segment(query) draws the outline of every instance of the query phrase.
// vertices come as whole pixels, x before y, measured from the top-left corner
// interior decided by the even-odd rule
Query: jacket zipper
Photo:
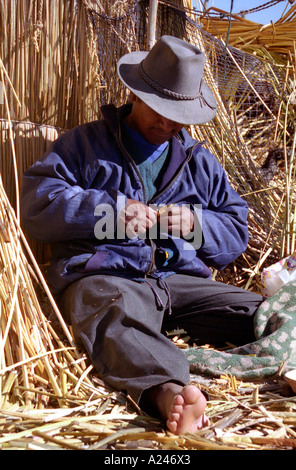
[[[193,153],[194,148],[199,144],[197,143],[191,147],[190,153],[187,159],[185,160],[177,173],[163,190],[157,194],[154,198],[152,198],[150,202],[153,202],[154,199],[158,197],[165,192],[178,177],[187,163],[191,160]],[[153,259],[152,261],[154,266],[155,264],[155,247],[153,250]],[[153,241],[151,239],[151,245],[154,245]],[[148,271],[147,275],[151,273],[152,271]]]
[[[187,163],[191,160],[193,153],[194,148],[198,145],[200,144],[198,142],[191,147],[189,156],[187,158],[183,163],[179,170],[176,174],[168,184],[168,185],[163,188],[161,192],[157,193],[150,201],[150,203],[153,203],[153,201],[164,193],[174,182],[178,177]]]
[[[145,204],[147,204],[147,196],[144,183],[141,175],[133,159],[122,143],[121,134],[121,127],[119,126],[118,138],[119,144],[120,147],[123,152],[123,154],[127,156],[129,161],[131,164],[137,175],[142,186],[143,192],[144,194]],[[152,255],[149,267],[146,273],[146,276],[153,272],[155,269],[155,245],[152,239],[148,238],[150,245],[152,249]]]
[[[146,205],[147,203],[147,197],[144,183],[140,173],[133,159],[129,153],[124,146],[121,137],[121,128],[119,124],[119,128],[118,137],[119,145],[124,154],[127,156],[133,168],[138,176],[139,180],[141,183],[144,195],[145,203]]]
[[[124,146],[121,139],[121,126],[119,125],[118,139],[120,147],[123,151],[123,152],[128,158],[135,171],[138,176],[141,183],[145,199],[145,204],[147,204],[147,196],[143,180],[139,171],[133,159],[129,153]],[[191,148],[190,153],[187,159],[185,160],[177,173],[163,190],[150,200],[150,203],[166,191],[171,185],[175,181],[182,171],[185,165],[191,160],[193,153],[194,148],[200,143],[195,143]],[[152,273],[155,269],[155,245],[152,239],[148,237],[152,251],[152,256],[151,260],[150,265],[146,274],[146,276]]]

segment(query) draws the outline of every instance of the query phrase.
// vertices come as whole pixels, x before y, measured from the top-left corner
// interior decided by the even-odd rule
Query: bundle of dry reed
[[[14,144],[16,161],[18,173],[18,183],[21,188],[24,171],[40,158],[45,152],[53,141],[57,139],[63,132],[63,129],[51,126],[22,121],[11,121],[11,131]],[[4,188],[7,195],[13,207],[16,208],[15,177],[15,172],[13,166],[8,163],[12,160],[12,155],[10,131],[10,125],[8,119],[0,119],[0,171]]]
[[[296,39],[296,5],[294,5],[286,12],[284,11],[280,19],[274,23],[272,22],[265,25],[259,24],[236,15],[231,15],[231,22],[227,17],[228,13],[215,7],[210,8],[205,15],[202,16],[200,20],[205,30],[215,36],[220,37],[230,45],[245,51],[260,51],[263,47],[270,52],[287,56],[294,53],[294,43]],[[217,16],[211,18],[211,12],[215,12]],[[217,14],[221,14],[222,19],[219,18]]]
[[[89,369],[86,364],[86,357],[78,352],[68,328],[64,322],[49,292],[40,270],[31,253],[20,227],[15,214],[6,195],[1,181],[0,190],[0,245],[1,267],[0,292],[1,325],[0,348],[0,408],[4,409],[15,403],[29,405],[37,400],[42,392],[52,394],[59,405],[64,406],[74,400],[80,400],[97,393],[92,383],[88,377]],[[63,330],[66,341],[61,339],[41,309],[33,280],[41,284],[47,293]],[[28,249],[33,264],[29,264],[25,254],[24,246]]]
[[[99,2],[95,0],[70,0],[66,2],[61,0],[13,0],[9,2],[0,0],[0,56],[15,88],[20,103],[15,102],[10,91],[11,119],[18,121],[28,121],[68,129],[84,122],[97,119],[100,115],[100,106],[105,102],[120,99],[122,88],[118,88],[114,66],[117,58],[128,51],[131,44],[138,44],[136,26],[132,21],[127,22],[125,31],[116,32],[117,23],[106,20],[108,15],[121,17],[134,4],[134,0],[119,0],[114,3],[103,0]],[[96,31],[93,25],[93,16],[96,13],[100,14],[100,30]],[[7,118],[0,105],[0,117]],[[119,22],[119,30],[124,24]],[[114,56],[110,63],[110,55]]]
[[[17,402],[29,407],[37,398],[41,391],[55,397],[56,402],[61,406],[65,406],[75,399],[86,399],[92,394],[98,393],[88,377],[90,369],[86,366],[85,357],[78,352],[71,334],[61,315],[49,290],[43,276],[20,226],[20,198],[18,166],[7,91],[3,78],[3,64],[0,64],[0,75],[2,79],[5,105],[8,118],[7,124],[8,138],[11,148],[11,156],[10,163],[14,172],[14,187],[16,203],[16,209],[13,208],[4,188],[1,176],[0,183],[0,264],[1,268],[0,287],[0,408],[6,408]],[[40,306],[33,281],[41,285],[49,300],[62,329],[67,343],[64,343],[44,314]]]
[[[295,42],[293,46],[293,55],[284,61],[278,55],[272,54],[266,49],[257,50],[254,65],[258,66],[253,74],[251,57],[240,57],[240,51],[230,47],[226,48],[223,39],[219,40],[221,44],[210,45],[211,38],[201,33],[201,42],[208,57],[206,65],[206,77],[214,92],[218,105],[216,119],[210,124],[192,129],[192,133],[200,140],[205,140],[208,147],[219,158],[227,173],[232,184],[247,201],[250,207],[249,225],[250,229],[250,238],[249,245],[245,253],[223,273],[222,278],[247,288],[253,288],[260,291],[260,273],[264,265],[271,264],[279,259],[292,254],[296,251],[295,236],[295,176],[296,172],[295,151]],[[269,180],[261,167],[262,163],[273,148],[282,149],[281,171],[277,167]],[[281,21],[286,21],[286,28],[293,36],[295,27],[289,23],[287,14]],[[225,95],[225,88],[232,79],[231,94]],[[289,18],[295,18],[295,5],[290,11]],[[224,71],[225,76],[221,78],[221,71],[227,62],[227,67]],[[219,51],[223,53],[224,59],[219,56]],[[216,75],[217,69],[220,75]]]

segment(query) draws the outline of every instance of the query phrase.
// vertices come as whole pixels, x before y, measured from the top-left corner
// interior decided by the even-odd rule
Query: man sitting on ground
[[[243,252],[248,244],[247,216],[248,207],[230,185],[223,169],[213,155],[187,133],[183,126],[203,124],[214,118],[216,111],[216,100],[203,79],[205,56],[196,46],[173,37],[164,35],[149,52],[132,52],[122,57],[118,64],[119,78],[130,91],[130,103],[117,108],[111,104],[102,108],[103,119],[76,127],[60,137],[41,160],[25,172],[22,197],[22,219],[30,234],[38,240],[53,244],[53,255],[48,277],[49,284],[67,321],[72,324],[75,338],[84,345],[100,377],[113,389],[124,391],[148,413],[162,417],[173,433],[193,432],[209,423],[205,414],[206,398],[196,386],[190,384],[189,367],[184,353],[168,339],[165,332],[181,326],[196,344],[244,344],[254,339],[253,317],[262,300],[260,296],[236,287],[211,280],[211,268],[223,268]]]

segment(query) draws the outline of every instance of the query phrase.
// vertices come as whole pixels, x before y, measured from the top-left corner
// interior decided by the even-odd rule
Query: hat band
[[[178,100],[194,100],[200,97],[204,98],[203,97],[200,91],[194,95],[180,94],[182,93],[175,92],[166,88],[164,88],[157,83],[152,80],[146,73],[143,68],[143,62],[141,62],[140,65],[140,71],[143,78],[147,84],[156,90],[166,95]]]

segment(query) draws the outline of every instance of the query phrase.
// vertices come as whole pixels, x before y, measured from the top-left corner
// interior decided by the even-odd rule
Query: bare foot
[[[182,386],[175,383],[168,382],[158,386],[156,386],[146,391],[145,395],[147,400],[146,404],[150,404],[158,409],[168,428],[173,433],[179,435],[188,432],[194,432],[208,425],[209,421],[204,412],[206,407],[206,399],[202,392],[194,385],[190,385]]]
[[[166,423],[169,430],[175,434],[182,434],[186,432],[194,432],[208,425],[209,421],[204,412],[206,405],[206,399],[200,390],[195,385],[187,385],[182,389],[181,393],[177,394],[173,400],[173,404]]]

